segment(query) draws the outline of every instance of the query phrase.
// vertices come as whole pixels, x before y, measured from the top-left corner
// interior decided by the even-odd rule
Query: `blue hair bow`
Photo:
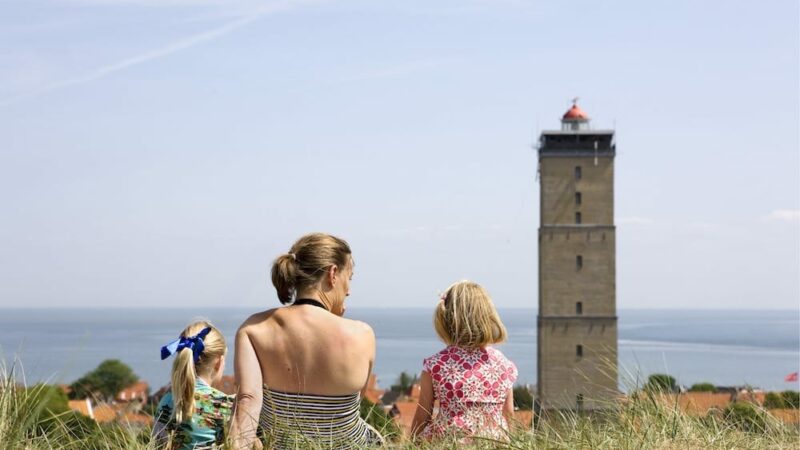
[[[193,353],[195,363],[198,361],[205,347],[203,340],[211,330],[211,327],[206,327],[194,336],[186,337],[181,337],[161,347],[161,360],[163,360],[185,348],[189,348]]]

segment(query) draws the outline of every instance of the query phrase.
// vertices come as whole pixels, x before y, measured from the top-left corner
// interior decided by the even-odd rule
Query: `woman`
[[[248,449],[265,443],[271,447],[294,447],[306,440],[314,441],[328,448],[349,448],[382,443],[382,437],[359,417],[360,390],[365,386],[374,361],[375,341],[373,330],[364,323],[342,318],[353,272],[353,262],[349,245],[343,240],[327,234],[315,233],[300,238],[287,253],[280,256],[273,263],[272,280],[281,303],[291,305],[255,314],[247,319],[237,332],[235,346],[235,374],[239,389],[231,432],[235,449]]]

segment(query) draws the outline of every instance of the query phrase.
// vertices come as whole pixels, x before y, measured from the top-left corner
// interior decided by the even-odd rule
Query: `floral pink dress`
[[[486,437],[496,439],[506,439],[508,426],[502,412],[509,390],[517,378],[517,367],[498,350],[491,347],[468,349],[457,346],[449,346],[441,351],[423,360],[423,369],[431,375],[433,386],[434,398],[439,401],[439,411],[422,433],[422,438],[439,438],[453,435]]]

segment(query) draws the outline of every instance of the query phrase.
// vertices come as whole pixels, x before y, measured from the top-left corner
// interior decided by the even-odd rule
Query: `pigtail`
[[[296,292],[296,281],[299,269],[294,254],[285,254],[280,256],[274,261],[271,272],[272,282],[276,289],[279,300],[283,304],[291,303]]]
[[[196,376],[193,351],[188,348],[183,348],[176,356],[173,366],[171,379],[175,421],[179,423],[191,419],[194,409],[194,399]]]

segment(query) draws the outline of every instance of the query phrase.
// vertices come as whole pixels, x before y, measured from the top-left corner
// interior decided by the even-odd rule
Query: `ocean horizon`
[[[800,370],[800,310],[738,310],[620,309],[618,327],[620,387],[626,391],[653,373],[669,373],[685,386],[704,381],[726,386],[747,385],[768,390],[798,390],[798,383],[783,382],[785,375]],[[233,350],[233,337],[238,326],[257,308],[50,308],[0,308],[0,359],[6,366],[19,365],[25,382],[71,383],[106,359],[121,359],[155,390],[168,383],[171,363],[159,359],[160,346],[175,338],[185,325],[197,318],[207,318],[217,325],[228,339],[229,352]],[[345,317],[366,321],[376,331],[377,355],[374,370],[381,387],[388,388],[402,372],[420,373],[422,359],[444,347],[433,330],[431,308],[349,308]],[[536,383],[536,308],[498,308],[509,333],[508,341],[498,346],[519,368],[519,383],[532,384]],[[232,374],[233,362],[229,357],[226,373]]]

